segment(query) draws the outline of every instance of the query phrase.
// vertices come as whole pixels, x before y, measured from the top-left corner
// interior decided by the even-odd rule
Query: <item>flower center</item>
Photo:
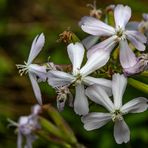
[[[125,39],[125,37],[124,30],[122,28],[118,27],[117,29],[116,27],[116,33],[115,33],[118,37],[120,39]]]
[[[75,77],[76,78],[74,82],[76,84],[81,84],[82,80],[82,76],[79,72]]]
[[[29,67],[29,66],[24,60],[24,64],[19,64],[15,65],[17,66],[17,69],[19,69],[20,76],[22,76],[24,73],[27,74]]]
[[[114,123],[116,120],[122,120],[123,119],[122,114],[123,113],[119,110],[116,110],[113,112],[112,119]]]

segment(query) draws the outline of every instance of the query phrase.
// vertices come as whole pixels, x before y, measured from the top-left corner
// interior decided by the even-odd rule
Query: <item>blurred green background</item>
[[[17,136],[16,135],[13,128],[7,128],[8,123],[6,119],[10,118],[16,121],[22,115],[28,115],[30,112],[30,107],[36,103],[30,82],[27,76],[20,77],[16,68],[15,64],[22,63],[27,60],[31,44],[34,37],[39,33],[44,32],[46,39],[45,45],[40,55],[35,62],[40,63],[46,62],[49,55],[52,61],[58,64],[68,64],[69,60],[66,51],[66,46],[62,43],[57,43],[58,35],[69,27],[82,39],[86,34],[82,32],[78,25],[78,21],[84,16],[89,14],[90,8],[86,7],[86,4],[94,2],[90,0],[0,0],[0,148],[15,148]],[[67,106],[61,114],[70,125],[77,137],[79,142],[84,144],[89,148],[108,148],[121,147],[133,148],[137,147],[146,148],[148,145],[148,136],[147,117],[148,113],[135,114],[126,116],[125,119],[131,130],[131,140],[129,144],[118,145],[114,142],[113,133],[113,125],[111,122],[101,129],[89,132],[85,131],[79,117],[69,108]],[[125,4],[131,6],[133,14],[132,19],[140,21],[142,19],[141,15],[144,11],[148,13],[148,0],[97,0],[97,8],[105,8],[107,5],[119,3]],[[44,100],[44,103],[51,103],[56,107],[56,94],[47,84],[40,84]],[[47,144],[44,140],[39,140],[34,143],[34,147],[39,148],[60,148],[52,143]],[[147,95],[137,91],[129,87],[130,91],[126,97],[128,98],[136,96],[145,96]]]

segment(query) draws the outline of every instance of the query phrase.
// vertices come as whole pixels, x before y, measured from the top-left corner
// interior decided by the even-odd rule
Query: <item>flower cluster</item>
[[[38,122],[38,115],[41,111],[41,106],[39,105],[34,105],[32,108],[32,113],[30,115],[26,116],[21,116],[19,119],[18,123],[15,122],[9,119],[7,120],[11,123],[8,125],[12,126],[16,126],[17,128],[18,137],[17,140],[17,146],[18,148],[22,148],[23,146],[23,137],[27,138],[26,139],[26,141],[25,148],[32,148],[32,144],[37,138],[37,136],[33,133],[34,131],[39,129],[41,128]]]
[[[134,23],[128,23],[131,16],[131,8],[128,6],[118,5],[116,6],[112,5],[106,8],[106,13],[111,11],[114,16],[114,26],[107,21],[105,22],[101,21],[101,9],[99,12],[96,8],[92,11],[94,15],[88,16],[83,17],[79,23],[82,30],[90,35],[82,41],[77,40],[73,40],[67,45],[67,52],[73,68],[66,72],[62,69],[59,69],[57,65],[53,63],[47,63],[42,65],[32,64],[32,62],[40,52],[45,42],[45,38],[43,34],[36,36],[32,44],[28,60],[24,65],[17,64],[17,66],[21,75],[27,72],[31,81],[35,96],[39,104],[42,105],[42,100],[38,82],[47,81],[50,86],[54,88],[57,93],[57,106],[60,111],[64,109],[65,103],[68,98],[69,102],[69,105],[73,107],[76,114],[80,115],[85,129],[90,130],[96,129],[101,127],[111,120],[115,123],[114,128],[114,136],[117,143],[120,144],[124,142],[127,143],[130,139],[130,131],[122,116],[128,113],[138,113],[147,110],[148,106],[147,104],[148,100],[143,97],[136,98],[122,105],[123,95],[126,88],[128,76],[142,72],[147,69],[148,62],[147,53],[141,53],[141,51],[145,51],[146,47],[145,44],[147,41],[147,29],[140,31],[141,27],[147,28],[148,15],[144,14],[144,20],[136,28]],[[91,112],[89,109],[89,102],[93,102],[105,107],[109,113],[95,112]],[[27,131],[22,132],[23,130],[22,126],[28,126],[29,117],[21,117],[19,124],[19,133],[25,135]],[[108,65],[112,61],[120,66],[121,72],[119,75],[118,70],[111,69],[109,74],[104,67]],[[119,59],[120,63],[118,63],[118,55],[114,60],[112,57],[114,48],[114,54],[119,54]],[[134,53],[135,49],[139,50],[139,57]],[[84,61],[85,51],[85,47],[87,54],[87,60]],[[73,34],[71,34],[67,39],[71,38]],[[74,88],[75,93],[70,92]],[[113,96],[113,100],[109,97]],[[30,130],[26,134],[30,134]],[[32,122],[32,115],[31,120]]]

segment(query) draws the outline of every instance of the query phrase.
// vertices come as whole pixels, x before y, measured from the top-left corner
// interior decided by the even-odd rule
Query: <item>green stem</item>
[[[136,80],[132,78],[128,78],[128,84],[129,84],[135,88],[139,90],[144,92],[144,93],[148,94],[148,85],[139,81]]]
[[[43,129],[51,134],[54,134],[52,135],[56,136],[60,138],[63,138],[63,136],[60,130],[49,121],[46,119],[42,117],[39,117],[39,121]]]
[[[148,71],[145,71],[140,74],[142,76],[148,77]]]
[[[59,113],[60,112],[57,112],[51,105],[48,105],[44,106],[44,109],[46,109],[49,115],[53,120],[60,130],[64,135],[63,139],[64,139],[70,143],[75,144],[77,143],[77,139],[75,137],[73,132],[66,122],[65,122]]]

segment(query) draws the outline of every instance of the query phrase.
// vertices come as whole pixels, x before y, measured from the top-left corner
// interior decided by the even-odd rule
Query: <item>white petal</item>
[[[137,49],[140,51],[144,51],[146,49],[145,45],[140,42],[133,37],[128,35],[127,37],[130,41],[135,47]]]
[[[86,16],[82,18],[80,24],[83,31],[88,33],[92,35],[99,36],[109,36],[114,34],[115,32],[114,28],[97,19],[92,17],[86,17]]]
[[[142,43],[146,43],[147,39],[147,38],[144,36],[145,35],[140,32],[132,30],[128,31],[130,30],[126,30],[125,34],[126,33],[128,35],[130,35],[134,37],[134,38]]]
[[[19,125],[23,125],[28,123],[29,117],[30,116],[21,116],[19,119]]]
[[[108,61],[110,56],[110,52],[102,50],[98,50],[100,51],[97,51],[90,57],[85,65],[81,68],[80,73],[84,76],[86,76],[90,74],[96,70],[104,66]]]
[[[27,135],[29,136],[26,136],[26,143],[25,148],[32,148],[32,143],[35,139],[36,138],[32,139],[31,135]]]
[[[111,114],[109,113],[98,113],[92,112],[94,113],[90,113],[85,116],[84,115],[81,119],[84,124],[84,128],[89,131],[92,130],[99,128],[103,126],[108,122],[111,120]]]
[[[84,78],[83,81],[85,84],[86,85],[90,85],[97,84],[104,89],[109,96],[113,95],[112,94],[112,89],[111,91],[112,84],[111,80],[110,80],[103,78],[96,78],[88,76]]]
[[[88,49],[92,47],[92,46],[96,44],[99,38],[100,37],[96,36],[89,35],[89,36],[83,39],[82,42],[82,43],[86,49]]]
[[[111,52],[114,47],[116,46],[117,42],[117,36],[115,35],[113,36],[112,36],[105,40],[97,44],[89,49],[87,53],[87,57],[89,58],[92,54],[98,50],[103,50],[101,49],[106,50]]]
[[[116,109],[120,109],[120,108],[122,105],[122,99],[124,92],[126,88],[127,82],[127,78],[123,75],[118,74],[114,74],[112,78],[112,89],[114,101],[114,104]]]
[[[67,73],[61,71],[57,71],[51,70],[47,73],[48,80],[48,84],[52,86],[53,87],[58,87],[67,85],[71,84],[71,83],[74,79],[75,78],[71,75]]]
[[[143,13],[142,15],[144,20],[147,21],[148,21],[148,13]]]
[[[76,75],[80,68],[81,64],[83,60],[84,54],[84,48],[82,44],[77,42],[77,43],[74,44],[72,43],[68,45],[67,49],[69,57],[73,65],[73,74]]]
[[[129,22],[126,26],[126,29],[129,30],[138,30],[139,22],[131,21],[133,22]]]
[[[120,43],[120,62],[123,68],[126,68],[134,66],[137,62],[136,56],[135,56],[134,52],[130,49],[126,40],[121,40]]]
[[[122,106],[121,111],[122,112],[126,114],[127,113],[138,113],[143,112],[148,109],[148,103],[147,105],[148,101],[146,98],[142,97],[137,97],[139,98],[136,98],[128,102],[124,105]]]
[[[98,104],[99,104],[105,107],[108,111],[112,112],[114,108],[114,106],[111,100],[108,96],[106,92],[105,93],[105,89],[104,91],[99,85],[91,85],[93,86],[89,86],[86,90],[86,94],[90,99],[91,100]]]
[[[32,105],[31,112],[33,115],[37,115],[42,111],[42,107],[39,105],[37,104],[33,106]]]
[[[120,28],[124,29],[126,25],[131,17],[131,8],[127,6],[119,5],[118,4],[115,8],[114,12],[114,16],[115,20],[116,28],[120,27]]]
[[[129,76],[134,74],[139,73],[142,71],[143,71],[143,63],[139,60],[137,58],[137,63],[132,67],[122,69],[124,70],[124,74],[125,76]]]
[[[127,37],[136,48],[141,51],[144,51],[146,47],[145,46],[143,43],[146,43],[146,37],[140,33],[136,31],[126,31]]]
[[[36,36],[34,40],[33,41],[29,55],[29,57],[27,63],[30,64],[31,64],[33,60],[34,60],[41,50],[44,45],[45,41],[45,38],[43,33],[41,34]]]
[[[112,83],[111,80],[110,80],[103,78],[96,78],[89,76],[88,76],[84,78],[83,81],[86,85],[90,85],[97,84],[102,85],[108,87],[112,88],[110,87],[112,87]]]
[[[76,86],[76,91],[74,103],[74,110],[77,114],[81,115],[85,115],[88,114],[89,110],[89,107],[87,106],[89,106],[87,98],[85,95],[85,92],[84,85],[80,85],[80,84]]]
[[[22,148],[22,141],[23,143],[22,139],[22,135],[20,131],[21,130],[18,130],[17,141],[17,148]]]
[[[47,77],[46,66],[42,66],[35,64],[30,64],[28,70],[29,68],[29,72],[33,73],[37,76],[39,77],[37,78],[41,79],[39,80],[45,82]]]
[[[39,104],[42,105],[42,101],[41,92],[39,86],[37,82],[36,77],[35,75],[29,72],[29,74],[28,72],[29,76],[32,86],[35,96]]]
[[[117,144],[122,144],[123,142],[126,143],[130,140],[130,131],[127,125],[124,120],[117,120],[115,121],[114,130],[114,137],[116,141]]]
[[[37,138],[37,136],[33,135],[27,135],[26,138],[26,144],[24,148],[32,148],[33,147],[32,144]]]

